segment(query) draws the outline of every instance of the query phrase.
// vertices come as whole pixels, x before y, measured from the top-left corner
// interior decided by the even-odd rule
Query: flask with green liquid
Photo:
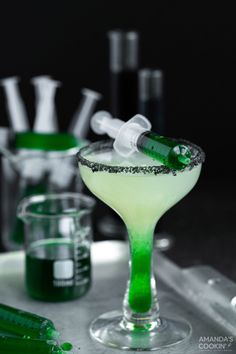
[[[80,193],[62,193],[58,194],[47,194],[31,196],[23,199],[18,206],[17,215],[24,222],[26,253],[25,274],[26,288],[29,295],[36,299],[53,302],[66,301],[81,297],[89,290],[91,283],[91,266],[90,249],[92,236],[91,215],[94,204],[93,199]]]

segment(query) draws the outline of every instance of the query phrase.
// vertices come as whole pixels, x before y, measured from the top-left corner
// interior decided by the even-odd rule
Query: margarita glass
[[[159,218],[169,209],[187,194],[195,185],[199,177],[204,156],[203,151],[198,146],[183,140],[176,141],[188,146],[192,154],[191,162],[186,168],[180,171],[172,170],[156,161],[140,153],[135,153],[129,158],[125,159],[114,152],[112,139],[95,143],[81,149],[78,155],[80,173],[84,182],[91,192],[117,212],[123,220],[128,230],[130,245],[130,276],[123,304],[123,312],[117,311],[108,312],[92,322],[90,332],[93,338],[106,345],[126,350],[155,350],[181,342],[191,335],[191,326],[186,322],[167,319],[159,317],[159,308],[155,280],[152,270],[152,257],[154,229]]]

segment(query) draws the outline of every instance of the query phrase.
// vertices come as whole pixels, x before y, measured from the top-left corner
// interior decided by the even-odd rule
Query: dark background
[[[178,235],[178,241],[170,256],[184,265],[190,262],[200,261],[212,264],[231,275],[235,272],[233,263],[235,244],[235,159],[235,133],[234,124],[236,113],[235,95],[236,91],[236,53],[236,34],[235,13],[230,2],[205,1],[202,5],[197,2],[188,1],[177,2],[149,0],[145,2],[129,1],[88,0],[84,1],[51,1],[45,2],[37,0],[29,2],[19,1],[0,3],[0,78],[15,75],[22,77],[21,89],[31,120],[34,116],[34,96],[32,87],[29,82],[30,77],[40,74],[49,74],[62,81],[64,86],[57,93],[57,108],[61,129],[65,129],[80,101],[80,88],[87,87],[102,92],[105,97],[99,108],[109,109],[108,41],[105,33],[112,28],[137,29],[141,34],[141,66],[162,68],[165,75],[165,111],[167,123],[167,135],[186,138],[202,146],[207,156],[200,182],[191,195],[167,214],[166,229]],[[7,125],[7,117],[2,90],[0,96],[0,125]]]
[[[8,1],[0,5],[0,77],[19,75],[22,79],[21,87],[31,118],[34,116],[33,91],[29,81],[30,77],[39,74],[50,74],[63,82],[63,86],[58,92],[57,99],[61,128],[65,128],[78,104],[80,97],[80,87],[87,87],[100,91],[106,95],[101,107],[108,108],[108,45],[106,31],[112,28],[137,29],[141,36],[141,66],[159,67],[164,70],[166,81],[166,114],[168,134],[189,139],[201,145],[207,153],[207,163],[205,170],[214,178],[220,174],[228,177],[230,171],[235,171],[234,154],[234,131],[233,126],[236,111],[235,98],[236,28],[233,8],[221,2],[206,2],[201,6],[195,6],[193,2],[176,2],[148,0],[147,2],[129,1],[88,0],[84,1],[36,1],[26,2]],[[0,101],[1,122],[7,123],[2,95]]]

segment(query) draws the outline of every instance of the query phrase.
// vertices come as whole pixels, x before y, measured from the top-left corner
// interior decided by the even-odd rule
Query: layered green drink
[[[191,162],[186,168],[180,171],[171,170],[158,162],[140,153],[136,153],[125,159],[117,154],[113,149],[112,141],[95,143],[81,150],[79,158],[81,177],[91,192],[117,212],[126,224],[129,236],[131,254],[130,279],[125,303],[125,318],[116,321],[112,331],[105,328],[105,323],[99,335],[95,333],[95,338],[106,344],[123,349],[153,349],[172,344],[182,340],[178,335],[168,343],[168,334],[162,341],[160,333],[156,341],[155,336],[158,332],[153,329],[162,326],[159,318],[155,287],[152,277],[152,254],[154,229],[159,218],[190,191],[198,180],[204,155],[201,149],[192,144],[187,144],[192,153]],[[123,333],[123,345],[120,344],[122,340],[121,335],[122,330],[131,333],[137,329],[148,336],[151,340],[144,340],[135,344],[127,343],[127,333]],[[113,340],[108,341],[109,333],[113,333]],[[151,334],[149,329],[154,330]]]

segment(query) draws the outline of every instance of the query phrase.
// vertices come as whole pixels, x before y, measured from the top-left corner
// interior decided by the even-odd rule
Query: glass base
[[[111,311],[100,316],[91,323],[90,332],[92,338],[107,346],[124,350],[143,350],[152,351],[175,345],[184,341],[191,335],[191,327],[187,322],[183,322],[167,319],[161,319],[161,324],[157,326],[155,323],[148,328],[136,327],[134,329],[134,324],[125,322],[121,311]]]

